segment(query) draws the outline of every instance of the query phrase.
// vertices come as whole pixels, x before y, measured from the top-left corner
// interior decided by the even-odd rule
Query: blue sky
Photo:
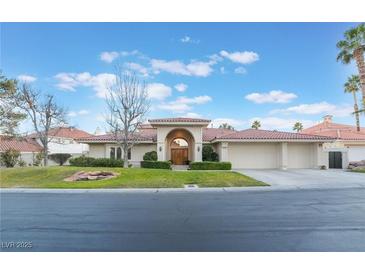
[[[248,128],[254,119],[259,119],[263,127],[269,129],[290,130],[295,121],[301,121],[307,126],[321,120],[323,115],[332,114],[335,121],[353,124],[352,107],[352,96],[343,93],[343,84],[349,75],[357,72],[355,65],[345,65],[336,62],[336,42],[341,39],[344,31],[357,24],[348,23],[122,23],[2,23],[1,28],[1,69],[6,76],[30,82],[41,91],[55,94],[59,103],[69,110],[68,120],[70,124],[91,132],[98,126],[103,130],[107,129],[102,117],[106,110],[104,101],[105,83],[113,78],[114,64],[120,64],[124,69],[133,71],[148,84],[152,107],[148,117],[202,117],[211,119],[215,126],[226,121],[239,129]],[[24,123],[22,130],[29,129],[29,123]]]

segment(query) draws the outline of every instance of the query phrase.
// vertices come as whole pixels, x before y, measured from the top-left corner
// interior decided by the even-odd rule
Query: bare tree
[[[114,135],[117,144],[122,147],[123,153],[124,167],[128,167],[128,150],[132,148],[136,141],[136,136],[138,128],[143,122],[150,107],[150,103],[148,99],[146,84],[139,81],[135,74],[129,73],[124,73],[121,66],[116,66],[115,73],[116,78],[114,82],[109,85],[106,99],[109,115],[107,119],[106,119],[111,131]]]
[[[50,129],[60,126],[61,124],[65,122],[65,116],[66,112],[63,108],[56,104],[54,96],[47,94],[42,99],[40,92],[36,91],[28,84],[24,83],[18,91],[16,95],[16,105],[25,112],[30,119],[33,125],[35,132],[40,140],[41,144],[43,145],[44,161],[44,165],[47,166],[48,164],[48,145],[51,141],[53,136],[49,136]]]

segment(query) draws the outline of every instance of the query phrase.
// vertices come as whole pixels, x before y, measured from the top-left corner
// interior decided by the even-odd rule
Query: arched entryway
[[[173,129],[166,137],[165,143],[166,149],[166,159],[171,160],[172,164],[177,165],[187,165],[194,157],[194,138],[188,130],[184,129]]]

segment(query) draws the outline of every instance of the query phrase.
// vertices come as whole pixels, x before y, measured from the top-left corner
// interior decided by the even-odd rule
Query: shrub
[[[71,166],[88,167],[123,167],[123,160],[112,159],[108,158],[96,158],[83,156],[79,156],[81,157],[71,158],[69,161]]]
[[[171,169],[171,162],[169,161],[141,161],[141,167],[143,168],[160,169]]]
[[[190,169],[193,170],[231,170],[231,163],[229,162],[209,162],[205,161],[207,162],[192,162],[190,165]]]
[[[210,145],[203,145],[202,153],[202,157],[203,161],[209,161],[218,162],[219,160],[219,155],[215,152],[214,151],[212,146]]]
[[[20,167],[25,167],[27,165],[25,161],[21,159],[21,160],[18,161],[19,168]]]
[[[146,152],[143,157],[143,160],[146,161],[157,161],[157,152],[155,151],[149,151],[151,152]]]
[[[41,165],[44,158],[44,153],[42,152],[38,153],[37,153],[33,162],[34,167],[35,166],[39,166]]]
[[[64,163],[67,162],[68,159],[72,157],[72,155],[71,154],[63,153],[57,153],[55,154],[50,154],[48,158],[54,161],[61,166],[63,166]]]
[[[0,161],[1,165],[3,165],[9,168],[12,167],[13,167],[19,162],[20,152],[16,150],[12,149],[9,149],[4,152],[0,153]]]

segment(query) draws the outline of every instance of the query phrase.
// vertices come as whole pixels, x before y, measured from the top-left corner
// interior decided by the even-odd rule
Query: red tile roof
[[[0,136],[0,151],[5,151],[9,149],[13,149],[17,150],[21,152],[40,152],[42,149],[41,145],[40,145],[35,141],[33,139],[27,138],[17,138],[4,136]]]
[[[204,142],[208,142],[216,138],[218,138],[224,135],[230,134],[235,132],[237,131],[227,129],[213,128],[203,128],[203,140]]]
[[[167,118],[157,119],[153,119],[147,120],[151,123],[210,123],[210,120],[206,119],[194,118],[190,118],[178,117],[176,118]]]
[[[130,137],[130,140],[145,142],[156,142],[157,137],[157,133],[156,129],[151,128],[149,129],[145,129],[141,130]],[[116,140],[114,136],[114,134],[108,133],[110,134],[98,135],[83,138],[79,138],[76,140],[80,142],[91,143],[96,143],[113,142]]]
[[[289,132],[274,131],[266,130],[247,129],[245,130],[239,131],[229,134],[224,135],[215,139],[230,140],[321,140],[325,141],[332,140],[332,138],[324,136],[313,135],[297,133]]]
[[[93,135],[86,132],[73,127],[56,127],[58,128],[54,128],[49,131],[49,136],[74,139],[80,138],[84,138],[93,136]],[[34,134],[30,134],[29,137],[34,138],[35,138],[39,135],[36,133],[32,133]]]
[[[329,122],[323,122],[309,128],[303,130],[301,133],[318,135],[331,137],[336,139],[345,140],[364,140],[365,142],[365,128],[361,128],[359,133],[357,130],[355,126],[335,123]]]

